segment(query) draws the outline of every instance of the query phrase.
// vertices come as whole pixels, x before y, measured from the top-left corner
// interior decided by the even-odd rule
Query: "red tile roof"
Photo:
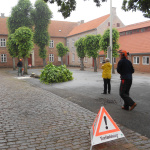
[[[72,29],[78,25],[78,23],[76,22],[71,22],[63,21],[59,21],[51,20],[51,23],[49,24],[48,33],[49,31],[51,38],[52,36],[57,37],[66,37],[69,33],[69,31],[70,33]]]
[[[66,37],[73,28],[79,24],[77,22],[73,22],[57,21],[51,20],[51,23],[49,25],[48,31],[50,34],[50,36],[61,37]],[[0,34],[3,34],[8,35],[7,20],[7,18],[1,18],[0,16]]]
[[[0,16],[0,35],[8,35],[7,21],[7,18],[1,18]]]
[[[122,49],[128,51],[130,53],[150,53],[150,31],[146,31],[148,32],[145,32],[134,34],[124,36],[120,36],[119,39],[120,48],[118,49]]]
[[[80,33],[91,30],[96,28],[106,20],[110,15],[109,14],[104,16],[103,16],[94,20],[88,22],[80,25],[74,28],[68,35],[69,36],[70,36]]]
[[[142,22],[134,24],[129,25],[122,28],[118,28],[119,33],[120,32],[132,30],[146,27],[150,26],[150,21],[144,21],[146,22]]]

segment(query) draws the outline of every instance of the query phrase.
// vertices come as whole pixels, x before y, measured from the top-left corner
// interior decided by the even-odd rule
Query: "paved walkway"
[[[0,109],[0,150],[89,150],[91,144],[89,133],[92,124],[96,116],[96,114],[88,110],[83,108],[78,105],[64,99],[52,93],[37,87],[32,86],[23,80],[19,80],[13,76],[5,73],[6,69],[0,69]],[[122,126],[118,125],[121,130],[125,135],[128,141],[128,143],[124,138],[101,144],[93,147],[93,150],[131,150],[150,149],[150,141],[149,139]]]

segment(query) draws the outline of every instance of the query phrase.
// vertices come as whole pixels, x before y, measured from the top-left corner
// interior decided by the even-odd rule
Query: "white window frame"
[[[80,56],[79,58],[78,56],[78,62],[82,61],[81,60]]]
[[[54,62],[54,54],[49,54],[49,60],[50,62]]]
[[[67,40],[67,46],[69,49],[69,40]]]
[[[3,63],[7,62],[7,55],[5,54],[1,54],[1,62]]]
[[[149,65],[149,56],[143,56],[142,59],[142,64],[145,65]],[[144,63],[144,61],[145,61],[145,62]],[[147,64],[147,62],[148,62],[148,63]]]
[[[88,56],[84,57],[84,62],[86,62],[87,64],[88,60],[88,57],[86,57]]]
[[[140,57],[138,56],[134,56],[133,59],[133,64],[140,64]],[[139,60],[139,62],[136,61]]]
[[[74,45],[75,41],[76,40],[72,39],[72,48],[74,48]]]
[[[61,62],[61,58],[62,57],[58,56],[58,61]]]
[[[103,63],[104,57],[100,57],[100,63]]]
[[[6,47],[6,39],[4,38],[0,38],[0,47]]]
[[[54,48],[54,41],[52,40],[50,40],[49,48]]]
[[[113,63],[116,64],[116,59],[117,58],[113,57]]]
[[[75,54],[73,52],[72,56],[72,60],[74,63],[75,59]]]

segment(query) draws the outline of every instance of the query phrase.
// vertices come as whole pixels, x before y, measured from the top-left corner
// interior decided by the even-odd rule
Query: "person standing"
[[[22,59],[19,59],[19,62],[17,63],[18,71],[18,77],[20,72],[22,77],[23,74],[22,73],[23,62],[22,64]]]
[[[108,90],[109,95],[111,91],[111,82],[110,84],[111,76],[111,70],[112,66],[110,62],[109,58],[106,58],[105,62],[102,66],[101,69],[103,69],[102,76],[104,83],[104,89],[103,93],[100,94],[107,94],[107,88]]]
[[[132,83],[132,74],[134,73],[134,69],[132,63],[127,58],[128,53],[126,51],[122,50],[120,50],[120,61],[118,63],[117,67],[117,71],[120,75],[121,80],[120,87],[120,91],[119,93],[121,97],[124,101],[124,106],[122,106],[122,109],[126,110],[130,110],[130,111],[134,109],[137,104],[135,103],[129,95],[129,93]]]

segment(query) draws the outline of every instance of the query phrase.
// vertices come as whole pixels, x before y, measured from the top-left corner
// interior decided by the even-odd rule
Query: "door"
[[[32,66],[32,54],[30,54],[30,57],[28,59],[28,65]]]

